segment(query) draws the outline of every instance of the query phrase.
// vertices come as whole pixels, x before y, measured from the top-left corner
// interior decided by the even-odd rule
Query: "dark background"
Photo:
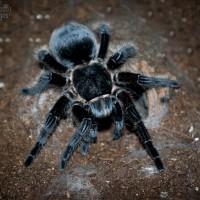
[[[43,1],[36,3],[32,1],[13,1],[0,1],[0,7],[6,4],[12,9],[7,19],[0,20],[0,199],[113,199],[200,199],[200,160],[199,122],[200,114],[200,68],[199,64],[200,52],[200,2],[196,0],[185,1],[159,0],[152,1],[148,0],[120,1],[115,0],[99,1],[83,1],[79,0],[59,1]],[[34,54],[35,50],[48,42],[53,29],[70,20],[75,20],[94,28],[101,22],[109,23],[112,28],[112,40],[114,45],[119,45],[124,41],[131,41],[138,47],[139,51],[138,59],[132,63],[145,74],[166,74],[179,80],[181,84],[181,88],[178,92],[170,91],[169,110],[157,128],[149,129],[155,145],[158,149],[165,166],[165,172],[157,173],[153,163],[134,135],[125,134],[122,139],[113,142],[109,131],[101,134],[97,144],[91,146],[87,155],[83,158],[77,151],[69,164],[68,170],[61,175],[58,166],[60,155],[67,140],[74,130],[69,123],[61,122],[61,127],[49,141],[38,158],[30,168],[25,168],[22,163],[32,145],[43,122],[45,114],[51,107],[56,97],[52,93],[52,99],[48,99],[47,106],[44,110],[35,113],[34,109],[37,101],[36,97],[28,99],[20,97],[19,89],[33,82],[40,70],[35,63]],[[150,109],[153,103],[149,99]],[[162,89],[157,93],[162,94]]]

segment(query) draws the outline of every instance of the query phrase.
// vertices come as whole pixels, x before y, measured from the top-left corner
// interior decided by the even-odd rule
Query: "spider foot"
[[[143,86],[148,88],[155,87],[170,87],[176,89],[180,88],[180,85],[178,81],[174,80],[167,79],[163,78],[151,77],[140,75],[138,75],[138,84],[142,85]]]
[[[90,143],[84,143],[81,148],[81,153],[84,157],[86,155],[89,147]]]
[[[163,172],[164,171],[164,167],[162,162],[160,158],[158,158],[160,157],[156,158],[155,157],[154,162],[159,172]]]
[[[72,156],[74,151],[78,148],[85,137],[87,137],[87,133],[88,135],[90,132],[91,123],[91,119],[85,117],[79,126],[77,130],[68,142],[68,143],[61,157],[60,168],[61,173],[63,171],[64,171],[67,166],[67,162],[69,161]]]
[[[90,144],[95,143],[96,143],[97,139],[97,129],[96,125],[92,125],[94,126],[91,130],[90,128],[90,133],[88,137],[83,140],[82,143],[83,143],[81,149],[81,153],[84,157],[87,153],[88,149],[90,145]]]
[[[153,145],[152,141],[150,140],[146,142],[145,141],[145,146],[147,150],[147,151],[151,157],[153,159],[156,166],[159,172],[160,170],[160,172],[164,171],[164,169],[163,164],[161,160],[158,152],[154,146]]]
[[[30,152],[28,157],[27,158],[24,163],[25,167],[26,167],[30,166],[37,155],[41,150],[43,146],[40,142],[37,142]]]
[[[115,128],[113,134],[113,140],[116,140],[122,137],[122,133],[123,125],[124,125],[123,121],[117,121],[119,122],[115,122]]]

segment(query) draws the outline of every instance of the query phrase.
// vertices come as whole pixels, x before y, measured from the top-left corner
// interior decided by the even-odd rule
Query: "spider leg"
[[[46,90],[52,87],[52,86],[63,87],[66,83],[66,78],[62,76],[55,73],[50,72],[46,72],[40,76],[38,81],[35,85],[30,88],[25,88],[21,89],[21,94],[24,95],[28,95],[30,96],[38,94],[36,93],[41,93]]]
[[[81,153],[82,155],[86,155],[87,152],[90,144],[92,143],[96,143],[97,139],[97,128],[96,124],[92,124],[91,129],[90,127],[90,132],[88,136],[88,138],[87,136],[84,140],[83,138],[82,144],[83,142],[81,149]]]
[[[44,125],[40,133],[37,138],[37,140],[34,146],[29,153],[29,154],[24,164],[26,167],[30,165],[42,149],[43,147],[46,143],[48,139],[52,134],[55,130],[58,125],[60,120],[66,117],[66,115],[68,107],[72,100],[72,94],[70,94],[69,92],[67,93],[61,97],[60,97],[51,110],[48,114],[45,121]]]
[[[84,118],[80,124],[78,128],[74,134],[73,135],[68,142],[66,147],[62,155],[60,165],[60,170],[63,171],[67,167],[67,163],[72,156],[73,152],[78,148],[82,141],[90,132],[91,125],[92,123],[90,118]]]
[[[125,123],[129,129],[130,130],[132,129],[134,132],[136,129],[140,140],[145,147],[147,151],[151,157],[153,159],[156,166],[159,171],[163,171],[164,169],[162,162],[159,156],[159,154],[153,144],[150,136],[142,120],[140,115],[136,109],[136,108],[128,94],[124,91],[123,90],[119,90],[116,94],[117,98],[121,101],[127,113],[128,117],[127,119],[126,117]]]
[[[134,105],[129,106],[131,107],[126,108],[129,115],[133,121],[136,126],[137,126],[140,139],[144,144],[147,150],[147,151],[151,157],[153,159],[156,166],[159,171],[163,171],[164,169],[162,162],[160,158],[159,154],[156,149],[153,145],[151,138],[141,118]]]
[[[67,71],[69,69],[65,67],[56,61],[47,51],[42,49],[42,50],[39,51],[37,55],[39,62],[39,64],[42,69],[46,69],[48,70],[52,69],[61,73],[63,73]]]
[[[128,44],[126,45],[120,49],[112,56],[110,57],[107,63],[107,65],[108,69],[113,70],[118,68],[122,65],[130,58],[131,58],[135,57],[137,53],[135,48],[132,45]]]
[[[154,77],[146,76],[139,74],[128,72],[119,72],[114,75],[114,81],[117,85],[122,86],[133,86],[133,87],[138,85],[144,88],[148,88],[147,89],[155,87],[170,87],[176,89],[180,88],[180,85],[178,81],[169,79],[163,78]]]
[[[118,101],[114,98],[113,99],[113,107],[112,118],[114,119],[115,125],[115,126],[113,134],[113,140],[115,140],[119,139],[122,135],[122,131],[124,123],[123,120],[123,115],[121,107]]]
[[[84,155],[86,155],[88,149],[90,144],[93,143],[95,143],[97,139],[97,125],[94,123],[92,123],[92,127],[91,125],[89,136],[88,134],[87,137],[83,138],[81,150],[81,154]],[[73,104],[72,111],[74,120],[75,119],[80,123],[84,118],[89,117],[88,111],[86,110],[81,102],[74,102]],[[94,121],[93,119],[92,121]],[[75,123],[76,125],[76,122]]]
[[[100,36],[100,46],[97,58],[99,59],[97,60],[104,60],[104,59],[106,55],[109,43],[110,35],[110,31],[109,27],[105,24],[102,24],[97,30],[97,31]]]

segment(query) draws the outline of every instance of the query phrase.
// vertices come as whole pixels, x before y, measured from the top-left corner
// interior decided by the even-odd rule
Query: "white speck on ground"
[[[189,133],[192,133],[194,130],[194,128],[192,124],[189,130]]]
[[[142,170],[144,173],[145,171],[146,177],[150,177],[152,175],[159,172],[157,170],[154,166],[150,166],[148,167],[143,167]]]
[[[40,38],[36,38],[35,41],[36,43],[40,43],[41,41],[41,39]]]
[[[9,38],[5,38],[5,42],[7,43],[11,42],[11,39]]]
[[[37,14],[36,17],[37,20],[42,20],[43,18],[44,17],[40,14]]]
[[[2,82],[0,82],[0,89],[4,88],[5,86],[6,85]]]
[[[46,19],[50,19],[51,18],[49,14],[47,14],[43,17]]]
[[[168,194],[168,192],[160,192],[160,197],[163,198],[167,198]]]

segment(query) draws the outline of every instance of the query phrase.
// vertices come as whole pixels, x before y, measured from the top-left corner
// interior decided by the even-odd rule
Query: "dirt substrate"
[[[7,6],[11,8],[8,18],[0,21],[0,140],[0,199],[78,199],[103,199],[107,200],[150,199],[172,199],[177,200],[190,199],[195,200],[200,198],[200,125],[199,121],[200,115],[200,69],[199,65],[200,49],[200,5],[199,1],[168,1],[164,0],[148,1],[117,1],[111,0],[98,2],[90,1],[44,1],[39,4],[32,1],[15,1],[8,1]],[[96,144],[90,146],[87,156],[83,156],[77,151],[69,163],[68,168],[64,173],[60,173],[59,168],[60,155],[74,130],[70,122],[62,121],[55,134],[49,139],[48,143],[30,168],[23,167],[23,162],[32,146],[43,123],[46,114],[60,94],[60,91],[51,90],[40,97],[23,98],[19,94],[19,89],[34,82],[40,71],[34,59],[35,50],[48,43],[52,30],[71,19],[86,24],[94,30],[100,23],[105,22],[111,26],[112,30],[111,50],[115,49],[129,41],[137,47],[138,53],[136,58],[128,62],[127,67],[136,72],[154,75],[164,75],[168,77],[177,79],[181,84],[181,88],[177,90],[160,89],[147,92],[147,100],[149,111],[144,120],[149,129],[154,144],[160,153],[165,169],[163,173],[158,173],[153,162],[143,148],[134,134],[130,134],[125,130],[124,136],[120,140],[112,141],[111,130],[100,133]],[[4,7],[5,1],[0,1],[0,7]]]

